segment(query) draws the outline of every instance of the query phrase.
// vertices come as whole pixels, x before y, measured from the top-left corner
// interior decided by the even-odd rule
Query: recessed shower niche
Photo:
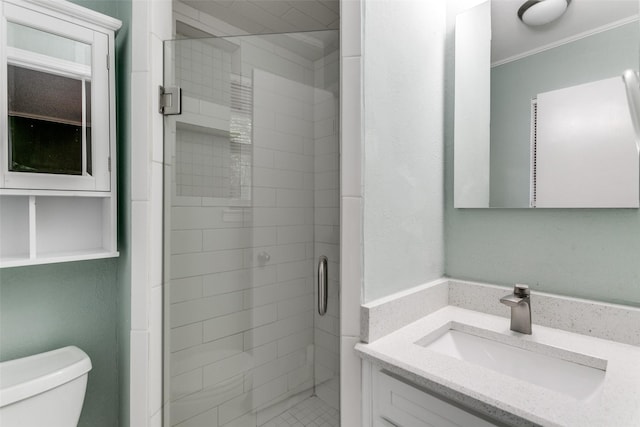
[[[202,204],[228,206],[244,206],[251,200],[252,126],[252,96],[251,79],[244,78],[231,70],[230,44],[217,39],[209,40],[182,40],[171,54],[178,59],[175,68],[168,70],[182,90],[182,111],[180,115],[168,116],[166,120],[165,133],[170,136],[166,142],[171,163],[175,165],[172,179],[175,196],[179,198],[203,198]]]
[[[251,146],[246,143],[234,142],[228,132],[177,122],[176,127],[176,151],[175,155],[176,195],[180,197],[203,197],[221,199],[249,200],[249,196],[251,173]]]

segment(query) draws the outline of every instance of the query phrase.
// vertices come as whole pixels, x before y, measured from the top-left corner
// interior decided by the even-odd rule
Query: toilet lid
[[[91,361],[85,352],[74,346],[70,346],[59,349],[26,357],[0,363],[0,408],[51,389],[80,377],[91,370]]]

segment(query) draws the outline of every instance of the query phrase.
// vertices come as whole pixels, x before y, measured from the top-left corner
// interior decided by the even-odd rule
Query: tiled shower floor
[[[315,395],[294,406],[278,416],[260,426],[261,427],[339,427],[339,411],[331,407]]]

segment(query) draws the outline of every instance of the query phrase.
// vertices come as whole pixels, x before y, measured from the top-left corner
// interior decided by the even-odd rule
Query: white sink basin
[[[517,337],[504,335],[482,330],[474,333],[475,328],[467,325],[459,326],[452,322],[447,327],[424,338],[416,343],[430,350],[461,360],[565,394],[578,400],[587,401],[596,395],[602,386],[605,377],[606,361],[599,359],[536,343],[524,342]],[[578,363],[565,359],[577,359]],[[531,347],[526,349],[520,345]]]

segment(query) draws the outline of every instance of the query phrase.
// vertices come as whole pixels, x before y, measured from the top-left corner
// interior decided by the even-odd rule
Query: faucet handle
[[[528,285],[520,284],[516,284],[514,287],[514,295],[518,297],[523,298],[529,296],[530,296],[530,290]]]

